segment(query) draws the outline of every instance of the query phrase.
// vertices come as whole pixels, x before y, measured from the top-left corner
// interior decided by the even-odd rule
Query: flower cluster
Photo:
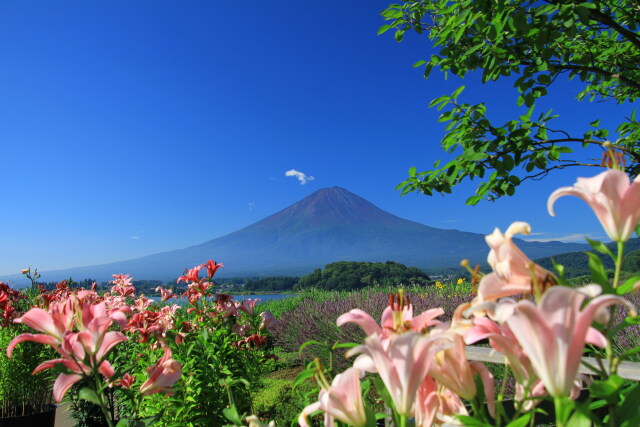
[[[480,425],[509,423],[504,410],[499,407],[502,398],[496,399],[493,376],[482,363],[467,360],[466,346],[486,339],[494,350],[503,354],[516,382],[515,404],[521,425],[533,423],[534,409],[543,399],[552,400],[556,404],[556,425],[565,425],[571,416],[574,423],[584,416],[584,408],[577,412],[573,402],[583,386],[578,373],[586,345],[590,343],[599,361],[597,366],[591,366],[594,375],[616,390],[602,401],[614,408],[609,416],[616,417],[615,406],[625,404],[621,382],[615,382],[617,367],[622,359],[614,353],[608,336],[614,335],[617,327],[609,311],[610,306],[624,306],[633,324],[638,320],[635,308],[623,295],[634,290],[636,278],[621,286],[619,278],[623,242],[628,239],[640,220],[640,178],[631,183],[623,172],[610,170],[591,179],[579,179],[575,187],[558,189],[549,199],[550,213],[555,199],[566,194],[578,195],[592,206],[610,237],[619,243],[619,254],[614,259],[617,270],[612,284],[604,274],[594,274],[597,283],[577,288],[569,286],[564,280],[532,262],[514,243],[513,236],[518,233],[530,234],[530,226],[523,222],[515,222],[503,233],[497,229],[485,238],[490,248],[488,262],[494,271],[483,276],[471,269],[473,283],[478,282],[477,295],[471,302],[459,306],[450,322],[440,322],[441,309],[430,309],[414,318],[412,304],[401,292],[392,299],[382,315],[380,326],[367,312],[355,309],[339,317],[336,324],[356,323],[366,334],[365,342],[350,349],[346,356],[356,356],[353,366],[329,381],[319,362],[312,369],[320,387],[318,401],[307,406],[299,417],[300,426],[310,426],[309,415],[322,410],[327,426],[336,420],[354,426],[373,426],[375,415],[362,398],[362,378],[368,374],[379,378],[376,389],[392,410],[394,422],[397,426],[465,425],[468,421]],[[600,253],[611,253],[601,243],[590,241]],[[594,261],[592,268],[601,268]]]

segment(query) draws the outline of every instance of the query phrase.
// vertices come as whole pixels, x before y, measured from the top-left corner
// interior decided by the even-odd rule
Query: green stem
[[[613,288],[616,289],[619,285],[620,275],[623,258],[624,252],[624,242],[618,242],[618,247],[615,268],[614,279],[613,284]]]
[[[399,423],[399,427],[406,427],[407,423],[407,416],[405,415],[399,415],[399,420],[398,418]]]
[[[100,386],[101,381],[99,377],[97,372],[94,372],[94,390],[99,400],[99,405],[107,422],[109,427],[114,427],[114,424],[110,414],[110,412],[105,402],[104,401],[104,397],[102,391],[104,388]]]
[[[555,398],[554,399],[554,403],[556,418],[556,426],[559,427],[564,427],[565,423],[564,422],[565,420],[560,418],[563,413],[563,408],[562,399],[561,399],[557,397]]]

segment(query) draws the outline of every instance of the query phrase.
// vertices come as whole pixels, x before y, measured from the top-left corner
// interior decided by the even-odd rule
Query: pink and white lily
[[[331,384],[328,388],[322,388],[319,393],[319,400],[305,407],[298,419],[298,423],[303,427],[310,427],[308,416],[319,410],[325,411],[325,425],[333,425],[333,418],[352,426],[358,427],[366,425],[366,414],[362,399],[362,391],[360,385],[360,371],[355,368],[349,368],[342,373],[335,376]]]
[[[589,343],[603,347],[606,343],[606,338],[591,326],[594,319],[603,320],[608,314],[603,308],[616,304],[626,306],[634,313],[634,307],[623,298],[613,295],[604,295],[594,298],[584,308],[580,308],[587,297],[593,297],[601,293],[600,285],[589,285],[581,288],[553,287],[546,291],[538,305],[526,300],[516,302],[512,300],[503,300],[497,305],[495,315],[499,322],[505,322],[512,331],[518,331],[515,336],[529,359],[534,370],[552,397],[569,396],[572,391],[580,363],[585,343]]]
[[[362,354],[359,358],[360,365],[367,365],[379,374],[390,395],[398,414],[410,417],[414,415],[417,392],[429,371],[435,356],[438,352],[452,347],[452,341],[447,337],[430,337],[411,331],[400,335],[388,343],[386,349],[380,334],[373,334],[366,338],[365,344],[352,348],[345,355],[349,357],[355,354]]]
[[[387,348],[391,339],[401,334],[409,331],[418,332],[422,332],[427,328],[442,323],[435,319],[445,313],[443,309],[437,308],[428,310],[413,318],[413,307],[406,297],[400,296],[399,301],[394,300],[391,296],[390,306],[386,307],[382,314],[380,327],[376,322],[371,315],[359,309],[354,309],[338,317],[337,322],[337,326],[342,326],[347,323],[354,323],[361,327],[367,336],[378,335],[381,339],[385,348]]]
[[[525,234],[530,234],[530,225],[524,222],[513,222],[503,235],[497,227],[491,235],[486,236],[486,242],[491,248],[487,260],[494,272],[483,277],[479,284],[476,303],[524,293],[534,293],[534,286],[542,288],[551,283],[555,283],[553,274],[532,262],[513,242],[513,236],[518,233]]]
[[[549,198],[547,205],[549,213],[553,216],[554,212],[553,207],[556,200],[560,197],[567,195],[574,195],[585,201],[593,210],[609,237],[614,241],[623,242],[628,240],[640,220],[640,174],[631,183],[627,174],[620,170],[610,169],[591,178],[578,178],[576,183],[570,187],[562,187],[553,192]]]

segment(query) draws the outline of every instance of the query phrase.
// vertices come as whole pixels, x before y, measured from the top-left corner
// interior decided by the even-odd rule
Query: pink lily
[[[590,327],[595,318],[608,315],[602,308],[615,304],[625,305],[634,313],[634,308],[629,302],[619,296],[609,295],[598,296],[592,300],[581,310],[585,297],[599,295],[601,288],[597,285],[589,285],[581,288],[572,288],[559,286],[550,288],[543,296],[538,305],[526,300],[516,302],[512,300],[503,300],[497,306],[495,315],[498,322],[506,322],[510,329],[518,331],[516,338],[528,356],[534,370],[543,383],[549,394],[554,397],[571,395],[584,347],[586,342],[603,347],[606,343],[606,338],[598,331]]]
[[[172,298],[177,298],[177,295],[170,289],[166,289],[161,286],[157,286],[159,287],[155,288],[156,292],[160,292],[161,296],[161,301],[164,302]]]
[[[481,279],[478,289],[477,303],[523,293],[531,293],[535,291],[534,287],[538,286],[541,291],[549,284],[556,283],[553,274],[532,262],[512,241],[513,235],[519,233],[530,234],[530,225],[524,222],[514,222],[503,235],[497,227],[491,235],[486,236],[486,240],[491,249],[487,260],[494,272],[485,276]]]
[[[488,338],[491,347],[505,355],[514,374],[516,381],[521,384],[529,384],[531,379],[536,378],[528,358],[510,328],[505,324],[499,325],[488,317],[481,316],[473,319],[473,326],[465,331],[464,338],[466,344],[471,344]]]
[[[241,302],[237,307],[240,310],[244,312],[249,315],[253,315],[255,306],[259,299],[246,299]]]
[[[384,346],[386,348],[393,337],[408,331],[421,332],[427,328],[442,323],[434,318],[444,314],[444,310],[437,308],[428,310],[413,318],[413,305],[402,294],[397,301],[391,296],[390,305],[383,311],[381,319],[381,326],[367,313],[359,309],[354,309],[338,317],[336,322],[338,327],[348,323],[355,323],[363,329],[367,336],[378,335],[380,336]]]
[[[310,414],[321,409],[329,417],[335,418],[344,423],[357,427],[366,425],[366,414],[362,399],[362,393],[360,385],[360,371],[355,368],[349,368],[342,373],[335,376],[330,386],[326,386],[321,389],[319,393],[319,400],[304,408],[298,420],[301,427],[310,427],[308,418]],[[328,424],[332,425],[332,419]]]
[[[202,264],[198,266],[193,268],[185,271],[185,275],[181,276],[177,279],[177,283],[180,283],[182,280],[186,283],[198,283],[200,280],[199,276],[199,272],[202,268]]]
[[[216,263],[216,262],[212,260],[208,260],[206,263],[201,265],[200,267],[205,267],[207,270],[209,279],[212,279],[214,275],[219,268],[224,268],[223,264],[221,263]]]
[[[547,206],[550,214],[554,215],[553,205],[558,198],[567,195],[573,195],[581,198],[591,207],[608,235],[614,241],[623,242],[628,240],[640,220],[640,175],[631,183],[627,174],[619,170],[610,169],[591,178],[578,178],[576,183],[571,187],[562,187],[552,193],[548,200]]]
[[[259,329],[266,329],[269,331],[273,330],[275,328],[281,324],[281,321],[276,319],[270,311],[260,312],[261,324]]]
[[[380,376],[386,387],[393,401],[397,413],[409,417],[413,416],[415,409],[415,399],[417,392],[429,370],[435,355],[443,350],[451,347],[452,341],[446,337],[428,337],[412,331],[398,336],[385,347],[379,334],[373,334],[366,338],[365,344],[350,349],[347,353],[347,357],[357,354],[363,354],[359,358],[361,364],[373,367]]]
[[[150,375],[148,379],[141,385],[140,392],[144,395],[148,395],[160,392],[163,392],[170,395],[173,395],[172,387],[174,383],[180,379],[182,373],[180,363],[173,359],[172,358],[172,354],[169,348],[165,347],[165,355],[159,359],[156,364],[148,368],[147,371]]]
[[[430,427],[434,425],[453,425],[455,415],[468,415],[466,408],[460,397],[448,389],[440,385],[432,378],[427,376],[418,391],[415,415],[415,425],[419,427]]]
[[[74,322],[74,302],[71,297],[62,303],[52,304],[49,309],[49,312],[37,307],[32,308],[21,317],[14,320],[17,323],[23,323],[39,332],[44,332],[44,334],[22,334],[13,339],[9,344],[7,348],[7,356],[11,357],[13,349],[18,343],[29,341],[50,345],[55,348],[61,344],[66,331],[72,329]]]
[[[495,399],[493,387],[493,377],[485,366],[478,362],[470,362],[467,360],[464,340],[462,336],[456,333],[450,332],[446,332],[439,335],[449,338],[453,342],[450,346],[437,353],[434,360],[429,369],[429,374],[437,381],[461,397],[467,400],[471,400],[476,397],[477,391],[474,379],[475,375],[480,375],[484,386],[484,391],[490,413],[493,414],[495,409]]]

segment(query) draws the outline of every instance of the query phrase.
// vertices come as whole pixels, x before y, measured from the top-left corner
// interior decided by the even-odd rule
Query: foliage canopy
[[[368,286],[378,286],[425,285],[430,283],[429,275],[414,267],[408,267],[400,263],[389,261],[384,263],[378,262],[353,262],[341,261],[326,265],[324,270],[317,269],[313,272],[300,278],[295,287],[298,290],[313,288],[325,290],[352,290],[361,289]]]
[[[404,1],[390,6],[381,13],[389,23],[381,27],[379,33],[394,29],[396,40],[401,41],[408,30],[427,35],[438,53],[414,65],[423,68],[426,78],[434,68],[444,73],[462,77],[473,71],[481,72],[483,83],[511,76],[518,93],[516,105],[529,107],[525,114],[503,123],[491,120],[485,103],[470,105],[459,100],[464,85],[453,93],[432,100],[430,106],[442,111],[439,120],[447,124],[441,147],[456,157],[443,165],[438,159],[431,170],[420,172],[411,167],[407,180],[397,186],[405,194],[414,190],[431,196],[433,192],[450,193],[453,187],[467,179],[484,178],[467,204],[476,204],[483,198],[491,200],[506,195],[513,195],[517,186],[525,180],[544,178],[551,171],[576,166],[601,166],[600,162],[573,157],[579,147],[600,146],[607,161],[624,162],[626,170],[633,177],[640,172],[640,125],[634,113],[617,123],[615,141],[609,142],[611,131],[600,125],[600,118],[584,125],[585,131],[581,136],[559,128],[551,110],[534,115],[535,104],[566,78],[580,81],[581,87],[576,99],[595,102],[633,103],[640,94],[640,36],[637,31],[640,18],[637,2],[607,0],[587,2],[578,1],[468,0]]]

